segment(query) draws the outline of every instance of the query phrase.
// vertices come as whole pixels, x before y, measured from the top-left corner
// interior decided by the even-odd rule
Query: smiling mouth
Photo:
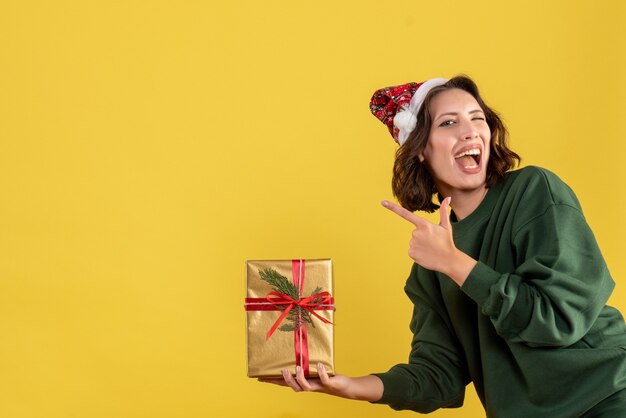
[[[466,169],[473,169],[478,168],[480,164],[480,160],[481,152],[477,147],[472,149],[466,150],[454,156],[455,160],[463,167]]]

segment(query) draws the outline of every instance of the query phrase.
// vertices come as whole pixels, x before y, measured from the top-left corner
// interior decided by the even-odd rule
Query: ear
[[[423,153],[420,153],[418,156],[420,162],[423,163],[425,159],[423,155]]]

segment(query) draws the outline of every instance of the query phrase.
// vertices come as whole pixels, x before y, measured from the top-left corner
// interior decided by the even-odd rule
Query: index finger
[[[424,221],[424,220],[408,210],[400,206],[386,200],[383,200],[381,203],[384,207],[395,213],[415,226],[421,225]]]

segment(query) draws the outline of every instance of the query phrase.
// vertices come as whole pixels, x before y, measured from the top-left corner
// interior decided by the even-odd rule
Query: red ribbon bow
[[[308,297],[295,300],[286,294],[274,291],[270,291],[265,299],[274,305],[287,305],[287,306],[271,328],[268,331],[266,335],[266,340],[270,338],[283,320],[293,308],[297,306],[304,309],[325,323],[333,325],[332,323],[312,310],[322,305],[328,305],[332,304],[332,297],[330,293],[326,291],[317,293]],[[274,298],[271,298],[272,295],[278,297]],[[322,298],[319,300],[315,299]]]

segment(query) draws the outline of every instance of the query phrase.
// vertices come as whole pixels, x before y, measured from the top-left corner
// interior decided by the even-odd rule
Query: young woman
[[[387,372],[354,378],[340,375],[329,376],[320,364],[318,379],[306,379],[298,369],[294,378],[287,369],[282,380],[267,380],[300,391],[317,391],[354,399],[360,399],[424,413],[462,405],[466,385],[472,381],[489,417],[626,417],[626,327],[619,311],[605,305],[615,285],[573,191],[551,172],[534,166],[508,172],[520,158],[506,146],[507,132],[497,114],[484,103],[474,82],[465,76],[449,79],[433,79],[421,84],[412,83],[376,91],[370,104],[371,110],[387,126],[399,146],[394,167],[393,190],[402,207],[384,200],[383,205],[415,226],[408,254],[415,262],[404,289],[415,306],[410,328],[414,334],[409,363],[396,365]],[[440,208],[440,222],[437,226],[413,214],[417,209],[431,212]],[[441,207],[431,201],[436,194]]]

